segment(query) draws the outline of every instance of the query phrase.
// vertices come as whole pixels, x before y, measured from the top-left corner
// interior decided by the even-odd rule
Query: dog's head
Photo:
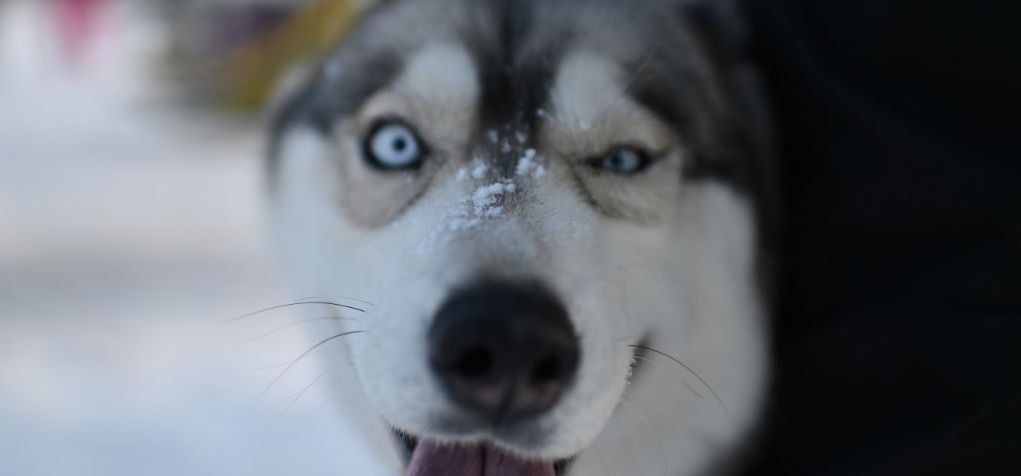
[[[302,293],[331,297],[352,296],[372,302],[366,314],[337,322],[338,330],[364,331],[346,340],[349,359],[373,413],[406,437],[414,474],[553,474],[581,455],[575,467],[643,464],[689,471],[734,443],[753,419],[764,370],[754,260],[754,211],[748,200],[749,156],[725,61],[686,8],[670,1],[526,1],[420,0],[384,2],[369,12],[339,50],[328,57],[278,114],[271,167],[278,223]],[[585,451],[598,442],[599,454]]]

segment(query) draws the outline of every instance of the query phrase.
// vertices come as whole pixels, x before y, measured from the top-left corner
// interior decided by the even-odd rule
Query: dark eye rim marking
[[[361,139],[361,152],[362,160],[374,170],[385,173],[407,172],[420,170],[431,155],[431,149],[414,126],[404,118],[394,115],[377,117]],[[413,136],[419,149],[419,158],[414,163],[401,166],[393,166],[387,165],[374,158],[376,154],[372,153],[372,142],[375,136],[382,128],[391,125],[398,125],[409,130]]]

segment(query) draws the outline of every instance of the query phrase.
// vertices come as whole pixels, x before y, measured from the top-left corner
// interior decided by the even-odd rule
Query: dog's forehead
[[[650,23],[647,19],[655,13],[674,13],[653,2],[622,9],[622,2],[579,0],[561,2],[497,1],[426,0],[420,3],[399,1],[370,15],[366,22],[366,36],[377,37],[370,43],[393,46],[391,50],[400,52],[399,62],[405,73],[389,80],[415,86],[416,92],[428,92],[438,76],[450,76],[453,72],[474,78],[459,78],[457,83],[464,85],[475,79],[470,92],[476,92],[477,125],[483,130],[510,128],[532,134],[557,96],[572,92],[566,87],[554,88],[564,76],[565,60],[577,57],[579,50],[599,53],[600,67],[591,71],[592,76],[574,75],[572,79],[581,90],[595,84],[603,87],[607,96],[618,97],[624,93],[655,102],[654,112],[661,113],[677,102],[645,97],[644,91],[651,89],[665,90],[663,95],[670,95],[670,84],[684,82],[686,77],[673,71],[664,71],[663,42],[669,42],[675,54],[687,46],[675,38],[667,39],[651,30],[678,26],[678,22],[664,21]],[[436,44],[453,45],[471,58],[470,64],[460,61],[455,65],[431,55]],[[615,82],[610,79],[627,70],[632,71],[626,82]],[[683,55],[673,54],[672,66],[684,66]],[[378,53],[357,48],[369,58]],[[576,100],[560,106],[581,106]],[[421,22],[431,23],[430,28],[420,29]],[[446,12],[441,18],[433,14],[438,10]],[[670,113],[668,119],[674,120],[677,114]]]
[[[550,98],[551,89],[566,55],[581,47],[598,50],[608,60],[635,73],[627,85],[628,90],[643,99],[646,83],[655,83],[658,90],[671,89],[670,84],[683,82],[692,76],[664,70],[662,63],[684,67],[684,42],[656,33],[680,26],[677,22],[665,21],[663,1],[611,2],[600,0],[569,0],[554,2],[527,0],[391,0],[368,12],[352,36],[323,67],[320,104],[331,104],[333,116],[349,115],[374,93],[392,85],[410,65],[420,65],[423,48],[439,44],[460,45],[472,60],[470,73],[475,75],[479,92],[477,104],[479,125],[483,128],[494,128],[508,125],[533,130]],[[445,63],[433,62],[437,75],[444,74]],[[656,113],[665,111],[669,105],[656,100]],[[673,54],[664,55],[664,43],[669,43]],[[429,80],[425,74],[415,80]]]
[[[325,62],[313,80],[274,116],[274,148],[282,132],[293,125],[312,124],[326,132],[340,119],[353,116],[376,94],[394,86],[413,67],[419,68],[416,83],[443,87],[438,78],[459,74],[456,84],[471,84],[471,125],[476,143],[498,157],[506,147],[483,140],[494,130],[509,132],[510,138],[523,134],[533,146],[545,115],[568,88],[553,91],[568,60],[580,50],[595,52],[611,67],[600,71],[619,74],[616,90],[605,92],[606,97],[625,97],[671,128],[692,153],[692,171],[709,170],[704,176],[732,179],[734,174],[727,168],[716,174],[716,156],[728,156],[718,145],[727,131],[720,86],[706,60],[703,39],[687,22],[674,0],[627,2],[603,0],[563,0],[555,2],[534,0],[386,0],[367,12],[347,40]],[[422,62],[421,54],[436,45],[454,45],[468,61],[457,61],[457,68],[449,69],[450,62]],[[577,76],[576,87],[608,82],[603,78]]]

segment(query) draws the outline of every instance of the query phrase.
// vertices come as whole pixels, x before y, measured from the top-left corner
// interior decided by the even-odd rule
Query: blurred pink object
[[[77,65],[82,61],[95,34],[104,10],[104,6],[109,0],[54,0],[56,4],[56,12],[61,38],[63,53],[70,64]]]

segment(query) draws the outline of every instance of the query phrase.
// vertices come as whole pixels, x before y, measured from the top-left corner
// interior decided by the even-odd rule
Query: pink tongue
[[[468,446],[442,445],[428,441],[421,441],[414,451],[407,476],[555,476],[552,463],[536,461],[526,461],[489,446],[473,445]]]

